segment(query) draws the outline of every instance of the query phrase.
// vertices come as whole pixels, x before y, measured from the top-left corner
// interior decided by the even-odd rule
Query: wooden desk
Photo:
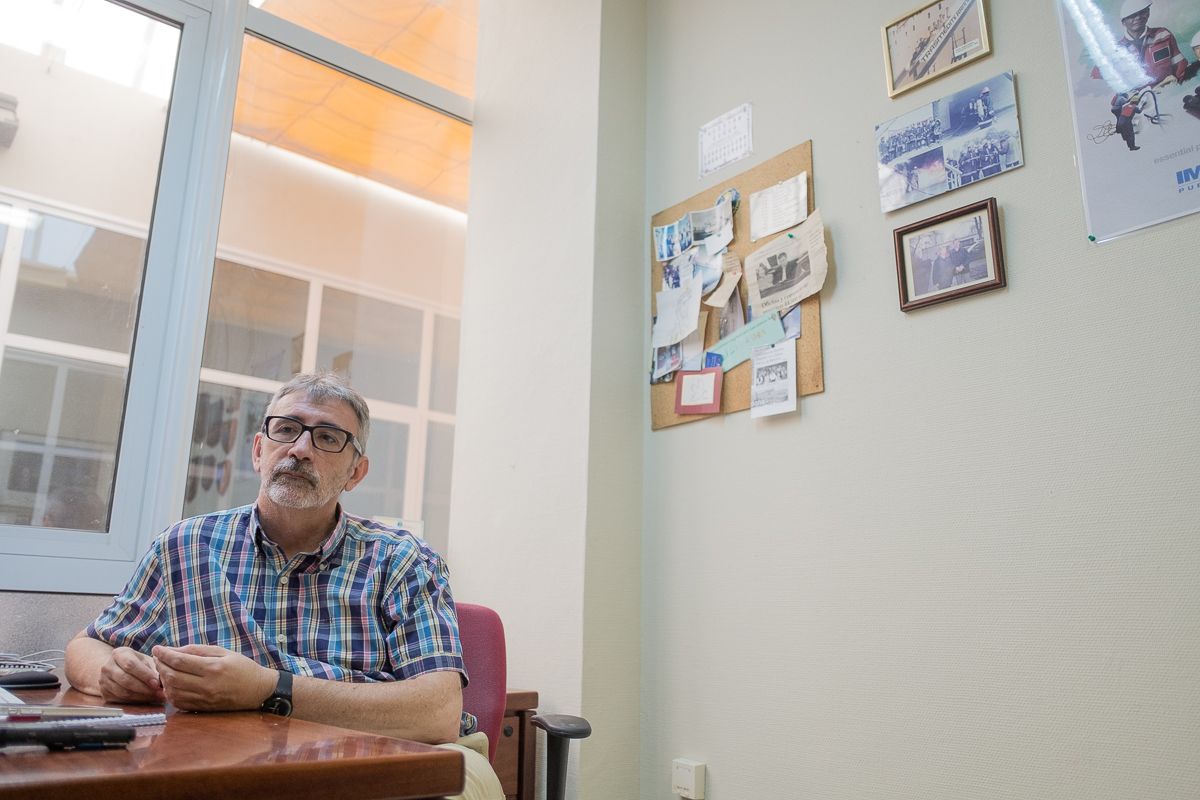
[[[140,731],[128,748],[63,752],[29,751],[0,753],[0,798],[30,800],[73,797],[77,800],[129,800],[133,798],[189,799],[283,797],[289,800],[327,800],[331,797],[416,799],[437,798],[462,791],[463,765],[461,753],[402,740],[254,712],[192,714],[168,709],[166,725]],[[27,702],[98,706],[98,700],[70,689],[63,691],[27,691],[16,693]],[[161,711],[160,707],[128,707],[130,713]]]

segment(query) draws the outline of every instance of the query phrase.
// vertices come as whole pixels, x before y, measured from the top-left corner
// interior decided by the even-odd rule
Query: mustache
[[[281,474],[285,472],[302,477],[315,485],[317,482],[317,476],[311,466],[294,458],[289,458],[280,462],[272,469],[271,478],[273,480],[277,479]]]

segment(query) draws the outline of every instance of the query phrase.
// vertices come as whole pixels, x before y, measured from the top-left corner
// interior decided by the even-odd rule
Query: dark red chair
[[[470,683],[463,690],[463,708],[476,717],[479,729],[487,735],[489,744],[488,758],[494,761],[500,738],[501,728],[505,710],[507,689],[505,636],[502,621],[492,609],[480,605],[456,603],[464,661]]]
[[[487,735],[489,743],[489,760],[494,762],[500,738],[507,693],[506,654],[503,624],[496,612],[485,606],[457,602],[460,639],[470,684],[463,690],[463,708],[477,718],[479,729]],[[591,732],[590,724],[583,718],[567,715],[537,715],[532,718],[532,723],[548,733],[547,800],[563,800],[565,793],[566,770],[570,739],[588,737]]]

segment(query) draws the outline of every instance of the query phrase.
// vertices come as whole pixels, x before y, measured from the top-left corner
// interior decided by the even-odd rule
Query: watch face
[[[277,696],[272,696],[262,703],[261,711],[281,716],[289,716],[292,712],[292,704],[288,699]]]

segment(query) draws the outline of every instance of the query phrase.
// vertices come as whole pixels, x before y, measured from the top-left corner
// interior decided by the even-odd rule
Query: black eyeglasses
[[[262,429],[267,438],[280,443],[294,443],[306,432],[310,432],[311,442],[316,449],[331,453],[340,453],[349,445],[353,445],[357,453],[361,456],[363,452],[354,435],[348,431],[334,426],[322,425],[306,425],[300,420],[285,416],[267,416],[264,421]]]

